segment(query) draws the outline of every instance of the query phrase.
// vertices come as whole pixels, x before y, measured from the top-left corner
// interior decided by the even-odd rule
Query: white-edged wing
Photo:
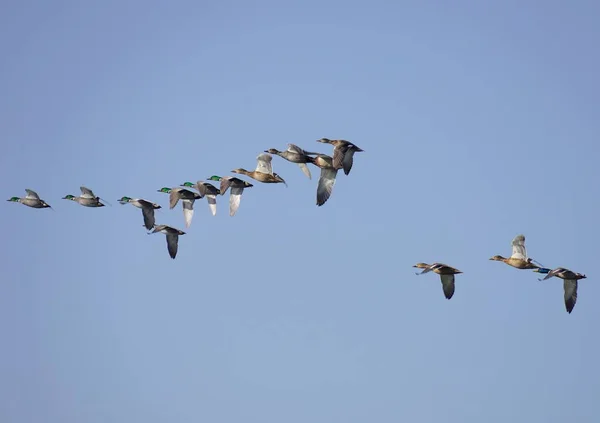
[[[328,200],[331,195],[336,180],[337,170],[322,168],[321,171],[317,189],[317,205],[321,206]]]
[[[525,246],[525,236],[521,234],[515,237],[512,241],[512,253],[511,258],[519,259],[527,261],[527,254]]]
[[[183,199],[182,202],[184,218],[186,227],[190,227],[192,220],[194,212],[193,208],[194,200]]]
[[[209,207],[213,216],[217,215],[216,214],[216,206],[217,208],[216,199],[216,195],[212,194],[208,194],[204,196],[207,198],[207,199]]]
[[[244,189],[240,187],[231,187],[230,198],[229,202],[230,206],[230,216],[234,216],[238,210],[243,192]]]
[[[83,186],[81,186],[80,189],[82,194],[81,197],[84,198],[90,198],[95,199],[96,197],[92,190]]]
[[[26,198],[39,200],[40,198],[38,194],[34,191],[30,189],[25,189],[26,193]]]
[[[270,154],[266,153],[262,153],[257,156],[257,163],[256,172],[264,173],[273,175],[272,164],[272,157]]]
[[[311,173],[309,168],[308,167],[305,163],[298,163],[298,165],[305,175],[310,179],[312,179]]]

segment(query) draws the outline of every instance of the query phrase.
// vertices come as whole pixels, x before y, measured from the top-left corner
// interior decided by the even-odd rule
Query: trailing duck
[[[39,209],[44,208],[48,208],[52,209],[53,208],[44,201],[45,200],[40,199],[39,195],[34,191],[30,189],[25,189],[26,193],[26,196],[21,198],[19,197],[12,197],[6,201],[20,203],[26,206],[33,208]]]

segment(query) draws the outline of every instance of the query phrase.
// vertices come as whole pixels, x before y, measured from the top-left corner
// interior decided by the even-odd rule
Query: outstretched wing
[[[179,191],[175,189],[172,189],[169,194],[169,205],[170,209],[172,209],[176,206],[178,202],[180,197],[179,195]]]
[[[244,189],[240,187],[232,187],[231,190],[229,204],[230,202],[230,216],[234,216],[238,210],[243,192]]]
[[[515,237],[512,242],[512,253],[511,258],[519,259],[527,261],[527,254],[525,246],[525,236],[521,234]]]
[[[144,226],[149,230],[150,230],[154,227],[155,223],[155,219],[154,210],[151,204],[150,206],[147,205],[143,205],[142,210],[143,217],[144,221]]]
[[[334,149],[333,154],[333,166],[335,169],[339,169],[343,167],[343,162],[345,154],[348,149],[348,145],[344,145],[340,146],[336,146]]]
[[[26,198],[35,199],[39,200],[40,198],[38,194],[34,191],[30,189],[25,189],[26,193],[27,193]]]
[[[194,212],[193,208],[194,200],[184,199],[182,202],[184,218],[186,227],[190,227],[192,220]]]
[[[165,235],[167,236],[166,237],[168,249],[169,254],[172,259],[175,259],[178,249],[178,235],[169,233]]]
[[[216,215],[216,209],[217,205],[216,200],[216,195],[214,194],[207,194],[206,196],[209,206],[210,209],[213,216]]]
[[[230,178],[223,177],[220,182],[220,194],[223,195],[224,195],[231,185],[231,181]]]
[[[317,189],[317,205],[321,206],[328,200],[331,195],[336,180],[337,170],[322,168],[321,171]]]
[[[566,279],[568,280],[564,280],[564,294],[565,306],[568,313],[571,313],[577,301],[577,292],[578,284],[577,280],[572,280]]]
[[[310,170],[306,164],[304,163],[298,163],[298,165],[305,175],[310,179],[312,179]]]
[[[82,194],[81,197],[84,198],[91,198],[95,199],[96,197],[92,190],[83,186],[81,186],[80,189]]]
[[[447,299],[451,299],[455,291],[455,275],[451,274],[443,274],[445,275],[440,275],[444,294]]]
[[[270,154],[266,153],[262,153],[257,156],[257,163],[256,172],[264,173],[273,175],[272,164],[272,157]]]

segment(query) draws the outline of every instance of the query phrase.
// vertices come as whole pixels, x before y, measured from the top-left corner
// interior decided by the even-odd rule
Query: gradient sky
[[[0,6],[0,126],[2,142],[0,190],[6,199],[34,188],[56,210],[36,210],[1,200],[4,246],[0,290],[0,421],[5,423],[208,422],[236,423],[425,422],[598,422],[600,282],[597,266],[600,105],[599,70],[600,3],[592,1],[289,1],[65,1],[5,1]],[[284,149],[287,142],[331,154],[331,147],[314,142],[321,137],[350,139],[361,147],[349,176],[340,174],[330,200],[322,207],[315,206],[318,169],[310,182],[295,165],[274,157],[274,168],[290,186],[255,183],[244,195],[236,217],[227,214],[228,196],[218,198],[218,216],[211,216],[205,200],[199,201],[191,228],[185,230],[181,208],[168,210],[168,197],[155,191],[242,167],[254,169],[256,155],[269,147]],[[563,266],[588,275],[579,287],[579,300],[571,316],[565,312],[561,279],[539,282],[536,274],[487,260],[494,254],[509,255],[512,237],[525,233],[529,255],[549,267]],[[169,259],[164,235],[145,235],[140,210],[116,203],[123,194],[162,203],[156,221],[184,229],[176,260]],[[444,261],[462,270],[453,299],[444,299],[438,275],[414,276],[413,263]],[[82,184],[113,205],[91,210],[60,198],[78,192]]]

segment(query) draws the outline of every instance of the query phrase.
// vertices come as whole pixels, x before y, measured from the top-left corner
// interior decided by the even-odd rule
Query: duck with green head
[[[242,174],[263,183],[283,183],[287,188],[287,182],[277,174],[273,172],[272,165],[272,156],[267,153],[262,153],[257,156],[257,168],[253,171],[249,171],[243,168],[239,168],[232,170],[232,173]]]
[[[209,207],[213,216],[216,215],[216,196],[220,194],[220,190],[213,185],[209,183],[201,181],[197,181],[195,185],[191,182],[184,182],[181,186],[183,187],[196,189],[199,193],[201,197],[206,197],[208,202]]]
[[[245,188],[253,187],[253,185],[247,182],[236,177],[229,176],[225,177],[214,175],[206,179],[213,181],[220,181],[220,194],[224,195],[227,190],[231,187],[229,204],[230,206],[230,216],[234,216],[238,210],[243,192]]]
[[[30,189],[25,189],[26,193],[27,193],[25,197],[19,198],[21,197],[12,197],[6,201],[20,203],[26,206],[39,209],[44,208],[48,208],[52,209],[53,208],[44,201],[45,200],[40,199],[39,195],[34,191]]]
[[[155,219],[154,210],[162,207],[157,204],[144,199],[134,198],[124,196],[118,200],[120,204],[124,205],[126,204],[130,204],[142,210],[143,217],[144,221],[144,225],[146,229],[150,230],[154,227],[155,223]]]
[[[202,198],[199,194],[180,187],[168,188],[167,186],[162,188],[157,191],[169,194],[170,201],[169,204],[170,209],[173,209],[177,204],[179,200],[182,200],[182,206],[184,215],[185,225],[189,228],[191,224],[194,212],[193,207],[195,200]]]
[[[81,196],[76,196],[69,194],[62,198],[63,199],[70,200],[75,202],[83,206],[95,208],[100,207],[106,206],[100,201],[101,199],[93,193],[93,191],[88,188],[81,186],[80,188],[81,192]]]

